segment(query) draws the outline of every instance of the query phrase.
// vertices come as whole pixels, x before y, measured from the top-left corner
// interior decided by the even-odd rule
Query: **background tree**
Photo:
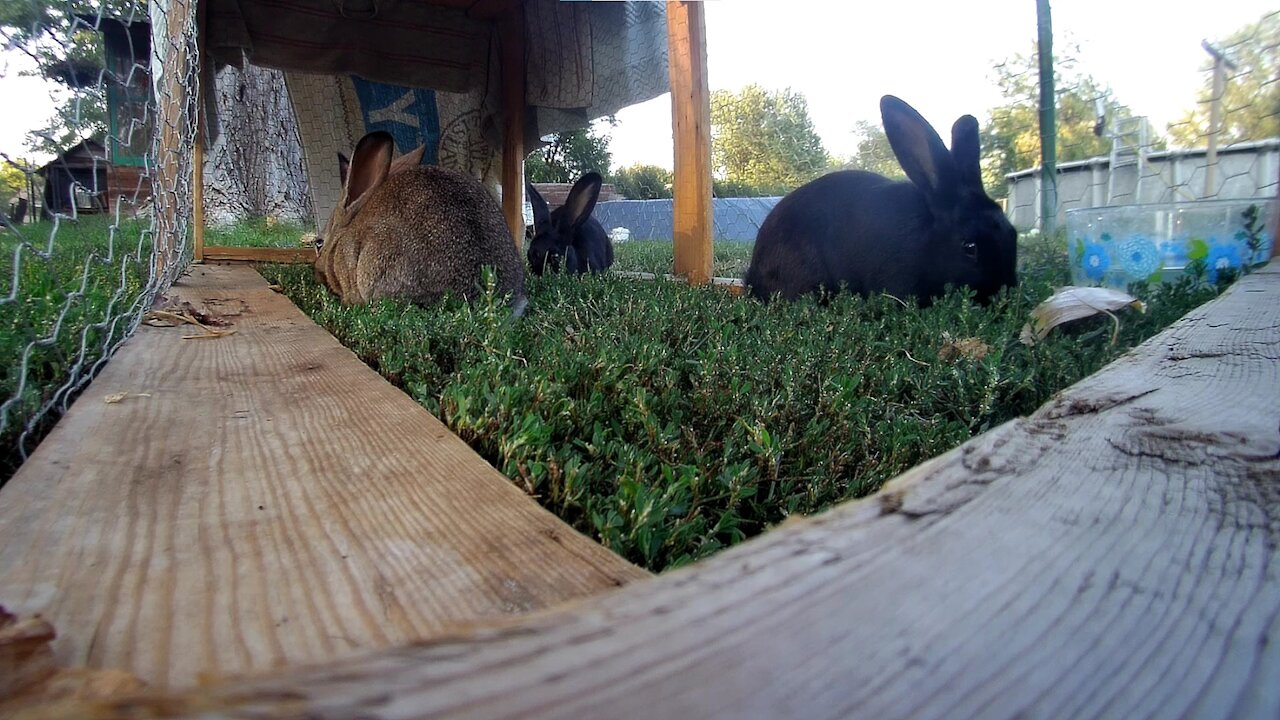
[[[720,90],[713,92],[711,98],[712,163],[717,182],[717,194],[726,195],[742,194],[761,195],[782,194],[812,179],[828,169],[831,162],[810,119],[805,96],[790,90],[768,91],[753,83],[736,93]]]
[[[1026,55],[1019,53],[995,68],[996,81],[1006,102],[992,109],[981,133],[983,176],[988,192],[994,197],[1006,197],[1007,191],[1006,174],[1035,167],[1040,164],[1040,144],[1038,107],[1037,53],[1033,43],[1032,51]],[[1110,90],[1093,78],[1075,70],[1079,48],[1064,45],[1054,55],[1057,119],[1057,160],[1062,163],[1110,154],[1111,140],[1099,126],[1095,101],[1100,98],[1107,99],[1108,125],[1132,115],[1127,108],[1112,100]]]
[[[629,199],[638,200],[672,198],[672,172],[658,166],[646,164],[636,164],[618,170],[609,180],[620,194]]]
[[[608,177],[612,155],[608,147],[610,136],[603,126],[612,127],[617,121],[611,116],[589,127],[566,131],[553,135],[550,143],[541,149],[533,151],[526,159],[525,168],[526,176],[529,182],[549,183],[564,183],[573,182],[584,173],[594,171]]]
[[[27,187],[27,175],[20,168],[4,159],[0,159],[0,214],[7,213],[10,203]]]
[[[895,180],[905,180],[906,176],[889,143],[887,136],[881,126],[875,123],[863,120],[856,123],[854,133],[860,138],[854,154],[843,166],[847,168],[871,171]]]
[[[1238,68],[1229,72],[1221,105],[1223,109],[1221,144],[1264,139],[1280,135],[1280,82],[1275,81],[1280,72],[1280,13],[1271,13],[1214,43]],[[1205,54],[1205,85],[1197,105],[1167,127],[1174,145],[1187,148],[1207,145],[1213,61]]]
[[[28,145],[31,150],[54,153],[88,137],[104,138],[108,127],[105,87],[98,79],[104,65],[104,48],[101,34],[94,30],[92,18],[105,17],[146,19],[146,4],[137,0],[78,0],[74,2],[60,2],[56,0],[0,0],[0,47],[21,52],[31,58],[37,66],[36,74],[55,82],[64,89],[61,103],[45,127],[33,130]]]

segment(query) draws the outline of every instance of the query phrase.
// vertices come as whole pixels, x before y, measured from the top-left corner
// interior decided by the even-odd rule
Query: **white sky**
[[[753,82],[772,90],[790,87],[807,96],[811,116],[828,152],[843,157],[854,153],[857,138],[852,131],[858,119],[879,123],[878,99],[884,94],[896,94],[919,110],[947,138],[953,120],[966,113],[984,120],[988,109],[1001,102],[992,74],[993,65],[1017,53],[1028,53],[1036,36],[1035,0],[873,0],[864,3],[851,0],[716,0],[706,4],[709,83],[712,89],[735,90]],[[1157,131],[1193,106],[1206,76],[1199,70],[1208,56],[1200,46],[1201,39],[1218,39],[1280,7],[1279,0],[1224,0],[1192,3],[1187,0],[1058,0],[1052,3],[1055,47],[1071,40],[1082,46],[1079,69],[1111,87],[1114,98],[1149,118]],[[615,167],[643,161],[671,168],[670,99],[666,95],[619,112],[611,143]]]
[[[1000,99],[990,72],[994,64],[1018,52],[1027,53],[1036,34],[1035,0],[875,0],[865,3],[852,0],[718,0],[707,3],[708,66],[711,89],[736,89],[753,82],[770,89],[789,87],[806,95],[814,123],[829,153],[851,155],[858,140],[851,131],[858,120],[878,121],[878,100],[885,93],[897,94],[916,108],[946,136],[951,123],[965,112],[983,117]],[[1187,0],[1059,0],[1053,3],[1054,43],[1078,42],[1082,49],[1080,70],[1111,86],[1115,98],[1130,106],[1135,115],[1147,115],[1157,130],[1192,106],[1204,81],[1202,39],[1218,39],[1278,8],[1279,0],[1224,0],[1192,3]],[[42,125],[53,112],[49,83],[18,75],[30,63],[14,53],[0,53],[0,151],[28,157],[24,142],[27,131]],[[670,104],[666,95],[620,112],[611,145],[615,167],[643,161],[671,168]]]

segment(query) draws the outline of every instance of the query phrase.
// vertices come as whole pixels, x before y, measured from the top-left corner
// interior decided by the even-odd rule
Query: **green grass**
[[[500,299],[489,295],[472,306],[453,301],[429,309],[388,301],[368,307],[342,307],[314,280],[309,268],[276,266],[262,269],[299,306],[373,367],[417,400],[544,506],[630,560],[656,571],[689,562],[760,532],[791,515],[815,513],[842,500],[866,495],[897,474],[1011,418],[1031,412],[1057,391],[1093,372],[1218,292],[1192,280],[1142,293],[1151,305],[1148,315],[1124,314],[1118,342],[1112,346],[1110,320],[1055,335],[1032,349],[1016,341],[1030,309],[1060,283],[1066,257],[1050,243],[1027,250],[1023,286],[984,309],[955,292],[924,311],[889,298],[839,297],[826,307],[810,301],[764,305],[716,289],[608,277],[530,277],[531,311],[515,322]],[[652,243],[620,244],[618,267],[651,270],[671,257]],[[980,338],[991,350],[983,359],[946,361],[939,354],[947,338]]]
[[[260,247],[275,247],[292,248],[300,246],[300,237],[311,230],[298,225],[276,221],[270,218],[255,218],[233,226],[221,227],[208,227],[205,231],[205,246]]]
[[[11,476],[21,462],[20,437],[31,423],[30,436],[22,443],[29,451],[60,416],[59,408],[73,397],[76,388],[69,388],[60,396],[58,392],[70,379],[83,377],[126,333],[131,312],[149,273],[150,239],[142,233],[146,225],[139,221],[126,221],[111,235],[110,220],[102,216],[86,216],[75,222],[63,221],[55,229],[52,222],[22,226],[20,238],[0,228],[0,297],[8,297],[13,289],[15,249],[25,240],[19,267],[17,300],[0,302],[0,403],[10,403],[0,437],[0,485]],[[52,412],[42,416],[41,410],[52,403]],[[114,236],[114,247],[109,258],[109,238]],[[25,356],[25,384],[21,383]]]
[[[635,272],[646,272],[658,274],[670,273],[672,269],[672,245],[670,241],[636,240],[615,245],[615,263],[612,269],[620,271]],[[713,276],[739,278],[744,275],[750,260],[753,243],[722,242],[715,245],[713,249]]]
[[[315,281],[309,266],[274,266],[262,268],[302,309],[438,417],[540,503],[629,559],[656,571],[682,564],[754,535],[794,514],[807,514],[874,491],[887,479],[1010,418],[1032,411],[1058,390],[1080,379],[1218,292],[1192,279],[1146,292],[1148,315],[1124,314],[1118,344],[1110,345],[1111,321],[1089,324],[1030,349],[1015,341],[1031,307],[1065,278],[1063,243],[1043,241],[1023,248],[1023,286],[984,309],[957,292],[923,311],[888,298],[839,297],[826,307],[811,301],[765,305],[715,289],[608,277],[530,277],[531,311],[514,321],[502,300],[489,294],[471,306],[454,300],[425,309],[389,301],[368,307],[342,307]],[[0,479],[16,468],[18,435],[40,408],[53,403],[55,410],[34,423],[28,449],[58,415],[58,389],[96,362],[122,336],[127,320],[95,327],[109,313],[124,313],[141,291],[149,264],[124,257],[139,249],[140,223],[120,228],[114,260],[99,262],[109,227],[101,217],[61,225],[47,260],[24,250],[18,302],[0,303],[0,350],[6,371],[0,380],[2,400],[16,392],[19,366],[28,347],[26,388],[13,405],[1,440]],[[634,242],[618,246],[618,269],[664,272],[670,268],[670,244]],[[980,337],[991,349],[981,360],[941,358],[945,338]],[[716,249],[716,275],[740,276],[751,246],[723,244]],[[0,277],[8,291],[16,238],[0,234]],[[24,228],[27,241],[44,249],[51,227]],[[268,235],[264,224],[237,230],[245,237]],[[52,343],[31,345],[50,335],[60,315],[63,325]]]

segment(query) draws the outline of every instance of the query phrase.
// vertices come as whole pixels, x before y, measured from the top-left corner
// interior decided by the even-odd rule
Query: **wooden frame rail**
[[[1064,391],[1030,417],[1007,423],[894,479],[878,494],[806,520],[794,521],[701,563],[550,611],[491,624],[462,627],[425,642],[347,660],[165,696],[144,694],[69,710],[132,717],[437,717],[508,718],[795,717],[1280,717],[1280,548],[1280,264],[1272,263],[1096,374]]]

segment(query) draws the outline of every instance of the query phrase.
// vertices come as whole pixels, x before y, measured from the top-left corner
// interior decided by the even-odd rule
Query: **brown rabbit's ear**
[[[394,146],[394,142],[390,133],[378,131],[365,135],[356,146],[345,183],[345,208],[353,213],[366,201],[372,191],[385,180],[389,173]]]
[[[340,184],[345,187],[350,165],[348,158],[340,152],[337,153],[340,177]]]
[[[425,144],[395,159],[391,164],[389,175],[393,175],[404,170],[419,166],[425,153]]]

